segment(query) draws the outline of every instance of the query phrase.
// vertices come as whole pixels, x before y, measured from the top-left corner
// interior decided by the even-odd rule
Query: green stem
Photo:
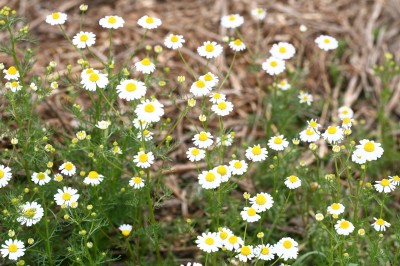
[[[189,66],[187,62],[184,58],[182,54],[180,49],[177,49],[179,55],[181,59],[185,65],[187,69],[193,77],[196,81],[197,79],[197,78],[193,69]],[[207,63],[208,65],[208,60]]]
[[[45,241],[46,249],[47,256],[49,265],[54,265],[52,259],[52,253],[50,243],[50,239],[51,237],[49,233],[48,218],[48,212],[46,204],[45,193],[43,189],[42,190],[42,200],[44,212],[44,220],[46,236],[44,240]]]
[[[227,74],[224,79],[221,83],[217,90],[218,93],[222,87],[229,77],[231,73],[235,60],[237,52],[235,52],[231,63],[229,68]]]

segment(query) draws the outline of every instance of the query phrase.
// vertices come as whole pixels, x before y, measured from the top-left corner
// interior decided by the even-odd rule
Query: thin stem
[[[181,59],[185,65],[188,70],[195,80],[197,79],[194,71],[188,64],[186,60],[184,58],[182,54],[180,49],[177,49],[179,55]],[[207,60],[207,66],[208,64],[209,60],[208,62]]]
[[[221,83],[217,90],[218,93],[222,87],[229,77],[233,67],[235,60],[237,52],[235,52],[231,63],[229,68],[227,74],[224,79]]]

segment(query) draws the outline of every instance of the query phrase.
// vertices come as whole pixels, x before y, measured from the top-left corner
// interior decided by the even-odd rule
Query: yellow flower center
[[[225,110],[227,108],[227,104],[225,102],[222,102],[218,103],[218,109],[223,110]]]
[[[150,66],[151,64],[151,62],[149,58],[144,58],[141,62],[142,65],[146,66]]]
[[[129,230],[122,230],[122,232],[121,232],[123,236],[127,237],[127,235],[128,237],[131,231]]]
[[[220,238],[224,240],[228,237],[228,232],[224,231],[222,232],[220,232]]]
[[[47,176],[43,173],[41,172],[37,174],[37,178],[40,180],[44,180],[46,177]]]
[[[178,37],[175,35],[173,35],[170,40],[172,40],[170,41],[175,43],[179,41]]]
[[[85,42],[90,38],[85,34],[82,34],[80,37],[80,41]]]
[[[364,146],[364,150],[368,152],[373,152],[375,150],[375,146],[374,143],[369,141],[370,142],[365,143]]]
[[[263,14],[263,9],[259,8],[258,9],[257,11],[259,15]]]
[[[350,123],[351,121],[351,119],[347,117],[343,119],[343,123],[346,124]]]
[[[128,92],[132,92],[136,90],[137,89],[136,84],[132,83],[128,83],[125,88],[126,91]]]
[[[205,81],[209,81],[213,80],[213,78],[211,74],[208,73],[204,75],[204,79]],[[216,94],[220,95],[217,93],[216,93]]]
[[[205,243],[208,245],[213,245],[215,241],[214,240],[212,237],[208,237],[205,239]]]
[[[221,175],[222,176],[226,175],[227,174],[227,170],[225,166],[219,166],[217,169],[217,173]]]
[[[90,74],[89,79],[91,82],[95,82],[99,80],[99,75],[95,73],[91,73],[93,74]]]
[[[143,136],[144,135],[146,136],[150,134],[150,131],[148,130],[144,130],[143,132]]]
[[[262,152],[261,147],[259,146],[254,146],[251,151],[253,151],[251,152],[255,155],[260,155]]]
[[[337,203],[333,203],[331,206],[332,209],[335,210],[339,210],[340,209],[340,205]]]
[[[56,20],[60,18],[60,14],[57,12],[52,14],[52,18]]]
[[[68,163],[65,164],[64,168],[65,170],[70,171],[73,169],[73,164],[68,162]]]
[[[113,24],[117,22],[117,19],[113,16],[112,16],[108,18],[108,22],[109,24]]]
[[[327,130],[328,133],[331,134],[335,134],[337,132],[337,128],[334,126],[329,126]]]
[[[36,212],[36,208],[29,208],[25,210],[24,213],[24,217],[28,218],[29,219],[33,218],[35,216]]]
[[[382,179],[380,183],[383,187],[384,185],[385,187],[390,185],[390,181],[387,179]]]
[[[283,85],[281,86],[286,85],[287,81],[286,83],[286,80],[282,80],[281,82],[280,80],[280,85]]]
[[[200,154],[200,150],[196,148],[192,149],[192,153],[191,151],[192,155],[196,156]]]
[[[242,45],[242,41],[239,39],[237,39],[233,42],[235,46],[241,46]]]
[[[145,21],[146,21],[146,23],[150,24],[154,23],[154,19],[151,17],[147,17]]]
[[[349,222],[344,220],[344,222],[343,220],[340,224],[340,228],[345,229],[349,228],[350,227],[350,223]]]
[[[291,241],[287,240],[286,239],[283,243],[283,247],[287,249],[291,248],[293,244],[292,243]]]
[[[140,184],[142,181],[143,180],[139,177],[135,177],[132,179],[135,184]]]
[[[315,132],[314,131],[312,128],[307,128],[306,132],[307,133],[305,134],[309,136],[314,135]]]
[[[11,83],[11,86],[15,88],[19,86],[19,82],[15,81]]]
[[[204,88],[205,87],[205,83],[201,80],[197,80],[199,81],[196,81],[195,86],[196,84],[196,87],[200,88]]]
[[[400,177],[396,175],[397,176],[394,176],[392,177],[393,181],[400,181]],[[0,179],[1,177],[1,169],[0,171]]]
[[[208,140],[208,138],[207,133],[203,132],[202,131],[199,135],[199,139],[200,141],[204,141]]]
[[[214,50],[214,45],[210,43],[211,44],[207,44],[205,47],[206,52],[213,52]]]
[[[242,168],[242,163],[239,161],[237,161],[233,164],[234,168],[238,169]]]
[[[230,15],[229,18],[230,21],[233,21],[237,18],[233,15]]]
[[[376,224],[381,225],[379,226],[383,226],[385,223],[385,221],[384,220],[380,218],[381,219],[376,220]]]
[[[329,38],[325,38],[324,41],[324,43],[328,44],[329,42],[330,44],[330,39]]]
[[[144,153],[140,155],[139,156],[139,161],[143,163],[148,161],[148,155]]]
[[[263,247],[261,250],[261,254],[263,255],[267,255],[271,252],[270,251],[268,247]]]
[[[71,199],[71,194],[70,194],[66,192],[64,194],[63,192],[62,199],[65,201],[67,201]]]
[[[234,244],[238,241],[238,237],[234,235],[230,237],[229,237],[228,241],[230,244]]]
[[[277,144],[282,144],[282,140],[283,141],[281,137],[277,137],[274,139],[274,143]]]
[[[289,181],[292,183],[295,183],[298,179],[296,176],[292,175],[289,177]]]
[[[0,178],[1,180],[4,176],[5,175],[3,170],[0,169]]]
[[[144,107],[145,112],[150,113],[154,112],[155,110],[155,108],[153,104],[149,103]]]
[[[241,254],[245,256],[247,256],[251,254],[251,250],[249,246],[243,246],[241,249]]]
[[[270,64],[271,67],[276,67],[278,65],[277,61],[271,61]]]
[[[266,197],[264,195],[260,194],[256,196],[256,200],[255,200],[257,205],[264,205],[267,201]]]
[[[90,171],[88,175],[89,178],[92,179],[98,179],[99,178],[99,174],[95,171]]]
[[[120,149],[118,146],[114,146],[113,148],[113,152],[116,153],[117,153],[121,150]]]
[[[309,122],[309,126],[314,128],[317,127],[317,122],[312,120],[313,121]]]
[[[208,172],[205,177],[206,181],[209,182],[213,182],[216,178],[214,174],[210,172]]]
[[[250,216],[255,216],[256,214],[256,209],[252,208],[250,208],[247,210],[247,214]]]
[[[7,71],[8,74],[13,75],[17,74],[17,69],[13,66],[11,66]]]
[[[283,46],[282,45],[279,49],[279,52],[282,53],[286,53],[287,51],[287,49]]]
[[[15,244],[10,244],[8,248],[9,252],[13,253],[17,252],[18,248],[19,247]]]

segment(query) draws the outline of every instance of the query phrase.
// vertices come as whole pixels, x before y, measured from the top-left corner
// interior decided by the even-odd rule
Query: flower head
[[[197,52],[198,52],[200,56],[205,57],[208,59],[215,58],[219,56],[222,53],[223,49],[221,45],[215,42],[207,41],[203,43],[203,45],[197,48]]]
[[[338,46],[338,41],[334,38],[330,36],[325,35],[321,35],[315,39],[315,43],[317,44],[319,48],[325,51],[332,50],[336,49]]]
[[[200,148],[206,148],[210,147],[213,143],[213,137],[210,132],[201,131],[192,138],[194,145],[195,145]]]
[[[335,228],[338,234],[341,235],[348,235],[354,231],[354,227],[352,223],[344,219],[341,219],[340,221],[339,219],[335,225]]]
[[[251,10],[251,14],[254,18],[258,20],[262,20],[266,17],[267,13],[267,11],[265,9],[261,8],[255,8]]]
[[[199,184],[205,189],[213,189],[219,187],[221,183],[221,177],[216,170],[210,170],[208,171],[204,171],[198,176]]]
[[[254,253],[253,246],[249,245],[243,245],[235,251],[238,253],[235,257],[239,258],[240,261],[245,262],[249,261],[254,257]]]
[[[158,122],[163,114],[164,116],[164,108],[163,110],[164,105],[159,102],[158,100],[154,99],[151,100],[147,99],[143,101],[136,107],[135,112],[139,120],[141,120],[147,122],[147,123]]]
[[[381,193],[383,192],[385,193],[389,193],[395,190],[396,188],[396,187],[392,182],[390,179],[387,179],[385,178],[379,181],[376,181],[376,184],[374,186],[377,191]]]
[[[293,57],[295,53],[295,49],[293,45],[289,43],[285,42],[279,42],[278,44],[274,44],[270,50],[270,52],[273,57],[285,60],[289,59]]]
[[[123,26],[125,22],[123,18],[118,16],[112,15],[114,16],[105,16],[105,17],[100,19],[98,24],[104,28],[113,29],[117,29],[123,27]]]
[[[255,162],[259,162],[264,161],[267,157],[268,152],[266,148],[262,147],[259,145],[255,145],[252,147],[250,147],[246,149],[246,153],[245,155],[247,159],[252,161]]]
[[[15,66],[12,66],[7,69],[4,69],[3,72],[5,74],[4,78],[8,80],[18,80],[20,76],[19,72]]]
[[[103,180],[104,178],[104,176],[95,171],[90,171],[87,176],[84,180],[83,182],[88,185],[95,186],[99,185]]]
[[[221,20],[221,25],[226,28],[232,28],[232,29],[236,28],[240,26],[244,23],[244,18],[238,14],[230,14],[232,15],[227,15],[222,17]]]
[[[271,137],[268,142],[268,146],[272,149],[278,151],[282,151],[286,148],[288,147],[289,143],[284,137],[283,135],[279,135],[277,136]]]
[[[212,105],[211,109],[212,109],[213,112],[220,116],[225,116],[229,114],[233,109],[233,105],[231,102],[223,100],[219,100],[216,104]]]
[[[247,222],[252,223],[257,221],[262,218],[261,217],[258,213],[258,208],[248,207],[244,207],[243,211],[240,212],[241,215],[243,220]]]
[[[374,217],[375,222],[373,223],[372,224],[372,225],[376,231],[386,231],[386,228],[391,226],[392,225],[381,218],[378,219]]]
[[[287,177],[285,182],[284,182],[286,186],[290,189],[295,189],[301,186],[301,181],[297,176],[293,175],[292,175],[288,177]]]
[[[265,62],[262,63],[262,69],[268,73],[270,75],[277,75],[281,73],[285,70],[285,61],[282,61],[284,60],[271,56],[273,57],[268,58]]]
[[[76,47],[81,49],[92,46],[95,42],[96,38],[95,34],[91,32],[85,32],[81,31],[74,36],[72,42]]]
[[[158,27],[162,24],[162,21],[160,19],[153,17],[145,15],[138,20],[137,24],[143,28],[148,29],[154,29]]]
[[[12,177],[11,168],[7,167],[8,166],[2,165],[0,163],[0,188],[6,186],[11,179]]]
[[[97,87],[103,89],[108,85],[109,81],[107,77],[107,74],[103,73],[101,73],[97,70],[91,69],[86,69],[82,71],[81,76],[82,78],[81,83],[86,90],[91,91],[95,91]]]
[[[168,48],[175,50],[183,47],[183,43],[185,43],[185,40],[182,35],[179,35],[171,34],[167,36],[164,42],[164,45]]]
[[[118,84],[116,88],[119,98],[124,99],[128,101],[139,99],[145,96],[147,89],[144,82],[132,79],[128,79],[126,80],[122,80],[119,85]]]
[[[7,239],[4,244],[2,244],[1,248],[0,252],[1,250],[2,257],[7,257],[7,255],[10,260],[17,260],[17,259],[25,254],[25,247],[23,242],[19,240],[15,239],[16,240],[11,239]]]
[[[63,189],[59,189],[57,190],[57,194],[54,195],[54,199],[56,202],[56,204],[60,206],[65,204],[67,206],[71,206],[71,204],[75,202],[76,203],[80,196],[80,195],[76,193],[78,192],[77,190],[70,187],[63,187]]]
[[[60,12],[56,12],[46,16],[46,23],[50,24],[51,25],[60,25],[64,24],[67,19],[67,14]]]
[[[200,236],[198,236],[196,241],[194,242],[196,243],[198,248],[207,253],[210,253],[218,251],[219,247],[221,247],[221,245],[218,239],[217,233],[213,232],[208,232],[210,233],[204,233]]]
[[[287,238],[282,238],[279,242],[274,245],[274,250],[277,256],[285,260],[285,261],[289,259],[296,259],[298,255],[298,243],[294,240],[292,238],[286,237]]]
[[[127,224],[123,224],[121,225],[120,225],[118,229],[122,232],[121,233],[124,237],[128,237],[130,234],[132,230],[132,225]]]
[[[33,225],[39,222],[43,216],[44,215],[44,211],[41,205],[34,201],[32,202],[26,202],[24,205],[20,206],[21,214],[22,215],[17,218],[17,221],[23,225],[26,224],[28,227]]]
[[[233,160],[229,162],[229,166],[232,174],[235,175],[241,175],[245,173],[247,171],[248,165],[244,160]]]
[[[269,209],[273,206],[274,201],[271,195],[267,193],[262,192],[260,193],[259,193],[255,196],[251,198],[250,199],[251,207],[255,209],[259,212],[262,212]]]
[[[59,170],[60,170],[62,174],[69,176],[73,176],[76,172],[76,168],[75,165],[68,161],[68,162],[63,163],[59,168]]]
[[[155,64],[147,57],[143,59],[142,60],[135,63],[135,67],[137,70],[138,71],[144,74],[150,74],[155,71]]]
[[[40,173],[34,172],[31,178],[34,183],[39,185],[40,186],[41,186],[51,181],[51,179],[46,172],[38,172]]]
[[[229,46],[233,51],[238,52],[242,51],[246,49],[246,46],[241,39],[236,39],[234,40],[230,42],[229,41]]]
[[[136,155],[135,154],[134,158],[133,162],[136,163],[137,166],[143,168],[149,168],[154,162],[155,157],[154,156],[152,152],[150,152],[146,153],[145,151],[141,151]]]
[[[143,187],[144,187],[145,183],[144,185],[144,180],[142,178],[135,176],[137,177],[132,177],[129,182],[129,185],[133,187],[135,189],[139,189]]]

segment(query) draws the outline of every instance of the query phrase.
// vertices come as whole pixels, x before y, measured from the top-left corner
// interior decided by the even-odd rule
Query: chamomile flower
[[[148,29],[154,29],[158,27],[162,24],[162,21],[160,19],[153,17],[145,15],[138,20],[137,24],[143,28]]]
[[[31,177],[31,178],[34,183],[39,185],[40,186],[41,186],[51,181],[51,179],[46,172],[42,172],[36,173],[35,171]]]
[[[182,35],[179,35],[171,34],[167,36],[164,42],[164,45],[168,48],[175,50],[183,47],[183,43],[185,43],[185,41]]]
[[[270,209],[273,205],[274,201],[271,195],[267,193],[262,192],[260,193],[259,193],[255,196],[251,198],[250,199],[251,207],[255,209],[259,212],[263,212],[266,210]]]
[[[255,8],[251,10],[251,14],[255,19],[262,20],[266,17],[267,13],[267,11],[265,9],[261,8]]]
[[[298,243],[293,239],[289,237],[281,238],[279,242],[275,244],[273,249],[275,252],[277,256],[285,260],[285,261],[289,259],[296,259],[298,255]]]
[[[54,199],[57,205],[61,206],[62,205],[71,206],[72,203],[77,202],[80,196],[80,195],[76,193],[78,192],[77,190],[70,187],[63,187],[63,189],[59,189],[57,190],[57,194],[54,195]]]
[[[229,46],[233,51],[238,52],[242,51],[246,49],[246,45],[241,41],[243,40],[237,39],[234,40],[230,42],[229,41]]]
[[[374,217],[375,222],[373,223],[372,224],[372,225],[376,231],[386,231],[386,228],[391,226],[392,225],[381,218],[378,219]]]
[[[243,245],[235,251],[238,253],[235,257],[236,257],[240,260],[239,261],[245,262],[249,261],[254,257],[254,253],[253,246],[249,245]]]
[[[123,26],[125,22],[123,18],[118,16],[114,16],[106,16],[105,17],[100,19],[98,24],[104,28],[111,29],[117,29],[123,27]]]
[[[339,219],[335,225],[335,228],[338,234],[341,235],[348,235],[354,231],[354,225],[350,222],[344,219],[341,219],[340,221]]]
[[[332,143],[336,143],[342,141],[344,137],[344,134],[343,129],[337,126],[330,125],[326,130],[322,135],[322,136],[327,142]]]
[[[205,151],[203,149],[199,149],[195,147],[192,147],[191,149],[190,147],[186,153],[188,158],[191,162],[197,162],[205,158]]]
[[[94,33],[90,32],[84,32],[82,31],[78,33],[73,37],[72,42],[76,47],[81,49],[92,46],[95,42],[96,38],[96,36]]]
[[[197,48],[197,52],[198,52],[200,56],[205,57],[208,59],[215,58],[219,56],[222,53],[223,49],[221,45],[215,42],[207,41],[203,43],[203,45]]]
[[[118,84],[116,88],[119,98],[129,101],[142,98],[146,94],[146,90],[147,90],[144,82],[139,81],[132,79],[128,79],[126,80],[122,80],[119,85]]]
[[[5,187],[11,179],[12,177],[11,168],[8,167],[4,165],[0,165],[0,188],[3,187]]]
[[[315,219],[318,221],[322,221],[324,219],[324,215],[322,213],[318,213],[315,215]]]
[[[10,239],[9,239],[5,241],[5,244],[2,244],[1,249],[1,254],[3,258],[7,257],[7,255],[10,260],[17,260],[17,259],[25,254],[25,247],[23,242],[19,240],[15,239],[16,240]]]
[[[63,176],[60,174],[55,174],[53,180],[57,182],[61,182],[63,180]]]
[[[26,202],[24,205],[20,206],[21,210],[21,216],[18,217],[17,220],[22,225],[31,226],[39,222],[43,216],[44,215],[44,211],[41,205],[34,201],[32,202]]]
[[[365,139],[361,140],[359,145],[356,146],[356,150],[353,152],[352,159],[353,161],[361,164],[365,163],[367,161],[372,161],[376,160],[381,157],[384,151],[380,143],[377,143],[371,140],[370,140]]]
[[[153,62],[148,58],[146,57],[140,61],[135,63],[135,67],[137,70],[138,71],[144,74],[149,74],[155,71],[155,66]]]
[[[317,44],[319,48],[325,51],[332,50],[336,49],[338,46],[338,41],[334,38],[330,36],[325,35],[321,35],[315,39],[315,43]]]
[[[215,113],[220,116],[225,116],[229,114],[233,109],[233,105],[231,102],[223,100],[219,100],[216,104],[212,105],[211,110]]]
[[[158,100],[154,99],[151,100],[147,99],[143,101],[136,107],[135,112],[139,120],[141,120],[147,122],[147,123],[158,122],[160,119],[164,114],[164,108],[163,110],[164,105],[159,102]]]
[[[241,215],[243,220],[250,223],[258,221],[261,217],[257,212],[257,209],[252,207],[244,207],[243,211],[240,212]]]
[[[82,78],[81,83],[86,90],[91,91],[96,91],[97,86],[98,87],[102,89],[103,89],[108,85],[109,81],[107,75],[108,74],[100,73],[99,71],[91,69],[87,69],[89,70],[83,70],[81,76]]]
[[[289,143],[284,137],[283,135],[279,135],[277,136],[271,137],[268,142],[268,146],[272,149],[277,151],[281,151],[288,147]]]
[[[202,264],[201,263],[193,262],[188,262],[186,265],[182,264],[180,265],[183,266],[202,266]]]
[[[307,121],[308,127],[310,127],[314,129],[317,129],[322,126],[318,123],[317,124],[317,120],[316,119],[312,119],[309,121]]]
[[[209,72],[199,77],[199,80],[201,80],[205,83],[207,87],[212,88],[216,86],[218,84],[219,80],[218,76],[213,74],[214,73]]]
[[[191,86],[190,91],[193,95],[198,97],[207,95],[211,90],[212,88],[209,86],[207,86],[206,82],[202,80],[198,79],[200,80],[195,81]]]
[[[132,230],[132,225],[127,224],[123,224],[121,225],[120,225],[118,229],[122,232],[121,233],[124,237],[128,237],[130,234]]]
[[[145,129],[145,130],[142,131],[144,132],[139,132],[137,135],[137,139],[142,140],[143,137],[144,141],[149,141],[153,139],[153,132],[148,131],[150,130]]]
[[[76,172],[76,168],[75,165],[68,161],[68,162],[62,164],[59,168],[59,170],[60,170],[62,174],[69,176],[73,176]]]
[[[264,161],[267,157],[268,152],[266,148],[262,147],[259,145],[254,145],[253,147],[249,147],[246,149],[246,153],[245,155],[247,159],[252,161],[255,162],[259,162]]]
[[[135,154],[134,158],[133,162],[135,162],[137,167],[145,168],[149,168],[153,163],[155,158],[152,152],[149,152],[147,153],[143,151],[140,151],[136,156]]]
[[[301,181],[297,176],[291,175],[292,176],[287,177],[285,182],[283,183],[290,189],[295,189],[301,186]]]
[[[224,245],[226,249],[230,251],[237,250],[240,246],[244,244],[244,242],[241,237],[239,237],[233,234],[232,234],[228,236],[227,241],[225,241]]]
[[[7,69],[4,69],[3,72],[5,74],[4,78],[8,80],[18,80],[20,76],[19,72],[15,66],[12,66]]]
[[[49,15],[47,15],[46,18],[46,23],[50,24],[51,25],[60,25],[64,24],[67,19],[67,14],[60,12],[56,12]]]
[[[229,162],[229,167],[231,171],[232,175],[241,175],[245,173],[247,171],[248,165],[244,160],[233,160]]]
[[[267,73],[270,75],[277,75],[281,73],[285,70],[285,61],[284,61],[281,59],[275,57],[271,57],[266,60],[266,61],[262,63],[262,69]]]
[[[290,85],[286,79],[282,79],[281,81],[276,84],[277,88],[281,89],[281,90],[285,91],[291,88],[291,83]]]
[[[213,189],[219,187],[221,182],[221,176],[214,170],[210,170],[208,171],[204,171],[198,176],[199,184],[205,189]]]
[[[144,180],[142,178],[135,176],[137,177],[132,177],[129,182],[129,185],[133,187],[135,189],[139,189],[143,187],[144,187],[145,183],[144,185]]]
[[[313,96],[311,94],[301,91],[300,92],[298,96],[300,104],[301,103],[305,103],[310,106],[313,101]]]
[[[90,171],[88,174],[88,175],[84,180],[83,182],[88,185],[95,186],[99,185],[103,180],[104,178],[104,176],[95,171]]]
[[[345,207],[340,203],[335,203],[331,204],[331,205],[327,207],[327,213],[331,214],[332,215],[339,215],[343,213],[344,213]]]
[[[196,241],[194,242],[196,243],[198,248],[207,253],[210,253],[218,251],[219,247],[221,247],[221,245],[218,239],[217,233],[213,232],[208,232],[210,233],[204,233],[200,236],[198,236]]]
[[[229,167],[225,165],[220,165],[213,168],[213,170],[217,172],[220,176],[221,180],[221,182],[226,182],[230,179],[231,175],[231,171]]]
[[[224,228],[226,227],[222,228],[218,228],[218,232],[217,233],[218,239],[221,245],[221,246],[225,246],[225,244],[228,240],[228,237],[234,233],[228,228]]]
[[[22,86],[21,86],[19,81],[14,81],[10,82],[7,82],[5,85],[6,88],[11,90],[12,92],[16,92],[21,90],[22,88]]]
[[[114,146],[113,146],[112,150],[111,150],[114,155],[122,154],[122,152],[121,148],[117,145],[116,145]]]
[[[201,131],[192,138],[194,145],[195,145],[200,148],[204,148],[205,149],[209,147],[213,144],[213,137],[210,132]]]
[[[308,128],[300,132],[300,140],[304,142],[315,142],[320,139],[320,132],[316,129],[309,127]]]
[[[80,131],[76,133],[76,136],[78,140],[83,140],[85,139],[87,135],[85,131]]]
[[[222,141],[220,137],[217,137],[216,142],[216,144],[218,147],[222,145],[222,146],[226,146],[227,147],[232,145],[234,138],[235,137],[231,134],[227,134],[222,136]]]
[[[273,57],[285,60],[289,59],[293,57],[295,53],[295,49],[293,45],[289,43],[285,42],[279,42],[278,44],[274,44],[270,50],[270,52]]]
[[[101,120],[103,121],[98,121],[98,123],[96,125],[97,128],[104,130],[108,128],[111,124],[111,122],[109,121]]]
[[[344,117],[342,120],[342,128],[346,129],[350,129],[352,126],[353,121],[354,123],[354,119],[348,117]]]
[[[397,186],[399,186],[400,184],[400,177],[397,175],[393,176],[389,176],[389,181],[390,179],[391,183]]]
[[[215,104],[219,101],[224,101],[226,99],[226,95],[225,94],[217,93],[212,93],[210,96],[210,103],[211,101],[214,105]]]
[[[143,120],[141,120],[137,118],[132,121],[132,122],[135,128],[142,130],[147,129],[147,127],[151,124]]]
[[[396,186],[392,183],[390,179],[387,179],[385,178],[379,181],[375,181],[376,184],[374,186],[377,191],[381,193],[383,192],[385,193],[389,193],[395,190],[396,188]]]
[[[226,28],[232,28],[232,29],[236,28],[240,26],[244,23],[244,18],[238,14],[230,14],[232,15],[227,15],[222,17],[221,20],[221,25]]]
[[[258,245],[254,250],[254,253],[255,255],[258,259],[268,261],[273,259],[274,257],[274,247],[269,244],[260,244],[262,245]]]
[[[354,112],[350,107],[346,106],[341,106],[338,110],[338,115],[341,120],[343,120],[345,118],[352,118],[354,114]]]

